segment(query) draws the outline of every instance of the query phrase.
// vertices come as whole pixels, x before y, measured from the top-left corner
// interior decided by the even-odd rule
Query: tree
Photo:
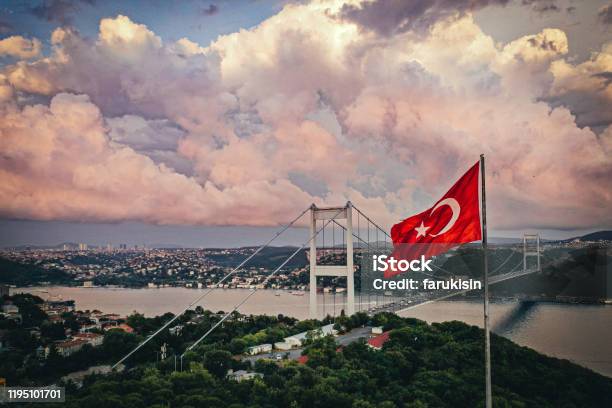
[[[232,354],[242,354],[246,351],[247,347],[247,342],[244,340],[240,338],[235,338],[230,341],[229,349]]]
[[[66,338],[65,333],[65,329],[62,323],[53,323],[51,324],[44,324],[40,326],[41,331],[41,335],[51,340],[61,340]]]
[[[205,353],[204,358],[204,367],[212,374],[219,378],[224,378],[227,372],[231,365],[232,354],[224,350],[213,350]]]

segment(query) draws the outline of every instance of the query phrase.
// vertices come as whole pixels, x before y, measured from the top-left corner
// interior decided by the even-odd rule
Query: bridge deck
[[[469,290],[447,291],[439,296],[431,297],[429,293],[422,293],[403,299],[368,309],[368,314],[372,315],[383,312],[392,312],[397,313],[401,312],[431,303],[449,298],[472,291],[473,290]],[[489,279],[489,285],[493,285],[507,280],[516,278],[534,273],[538,271],[537,269],[528,269],[528,270],[517,272],[512,272],[491,276]]]

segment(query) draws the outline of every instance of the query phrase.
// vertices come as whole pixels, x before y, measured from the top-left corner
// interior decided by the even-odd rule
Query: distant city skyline
[[[61,221],[48,222],[0,220],[0,248],[29,245],[38,246],[55,246],[65,242],[82,243],[104,247],[110,243],[117,249],[121,243],[129,247],[146,245],[151,246],[176,245],[195,248],[204,247],[225,247],[230,248],[262,244],[273,236],[281,227],[212,227],[190,226],[161,226],[142,223],[98,224],[61,222]],[[523,233],[538,233],[545,239],[566,239],[601,230],[595,229],[564,231],[530,229],[523,232],[513,231],[491,231],[489,235],[493,238],[522,238]],[[301,245],[307,238],[308,228],[291,228],[272,245]]]

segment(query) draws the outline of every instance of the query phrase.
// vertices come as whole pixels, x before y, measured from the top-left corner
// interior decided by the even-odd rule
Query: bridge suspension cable
[[[126,360],[170,325],[192,307],[198,303],[210,293],[211,293],[213,289],[222,283],[239,270],[250,260],[275,240],[283,233],[297,222],[305,214],[309,211],[311,207],[308,207],[288,224],[275,234],[272,238],[262,245],[254,252],[233,269],[214,285],[195,299],[186,307],[167,322],[159,329],[144,340],[120,360],[111,367],[114,369],[120,364]]]
[[[494,271],[489,274],[492,275],[493,275],[499,271],[511,258],[511,257],[515,255],[515,252],[511,252],[507,259],[502,262]]]
[[[316,238],[321,231],[339,215],[345,209],[342,208],[318,230],[311,235],[309,239],[305,242],[296,250],[264,280],[263,285],[264,285],[274,276],[294,257],[309,244],[312,240]],[[186,349],[184,353],[179,357],[182,359],[188,351],[192,350],[221,324],[233,313],[239,309],[257,290],[255,287],[251,292],[240,301],[231,311],[226,314],[202,336]],[[316,254],[310,254],[310,256],[316,256]]]

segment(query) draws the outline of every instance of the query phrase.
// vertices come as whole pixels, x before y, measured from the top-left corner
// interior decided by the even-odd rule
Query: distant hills
[[[582,241],[612,241],[612,230],[603,230],[605,231],[601,231],[595,232],[578,237],[573,238],[568,241],[571,241],[576,239],[580,239]]]
[[[583,235],[566,239],[554,240],[547,239],[542,237],[542,241],[549,242],[570,242],[575,240],[595,242],[600,241],[612,241],[612,230],[603,230]],[[26,245],[12,246],[7,248],[20,250],[27,249],[62,249],[64,245],[71,249],[78,248],[78,243],[70,242],[65,242],[55,245]],[[522,242],[523,237],[489,237],[489,243],[494,244],[517,244]],[[168,243],[164,244],[155,244],[147,245],[147,248],[164,249],[171,249],[192,248],[194,247],[184,246],[177,244]],[[269,247],[272,248],[278,248],[281,252],[285,252],[289,248],[296,248],[296,246],[290,246]],[[89,249],[101,248],[105,248],[105,245],[88,245]],[[357,248],[364,245],[355,240],[354,245]],[[380,241],[380,248],[384,247],[385,243]],[[134,247],[130,244],[129,248]],[[376,246],[375,242],[373,245]]]

